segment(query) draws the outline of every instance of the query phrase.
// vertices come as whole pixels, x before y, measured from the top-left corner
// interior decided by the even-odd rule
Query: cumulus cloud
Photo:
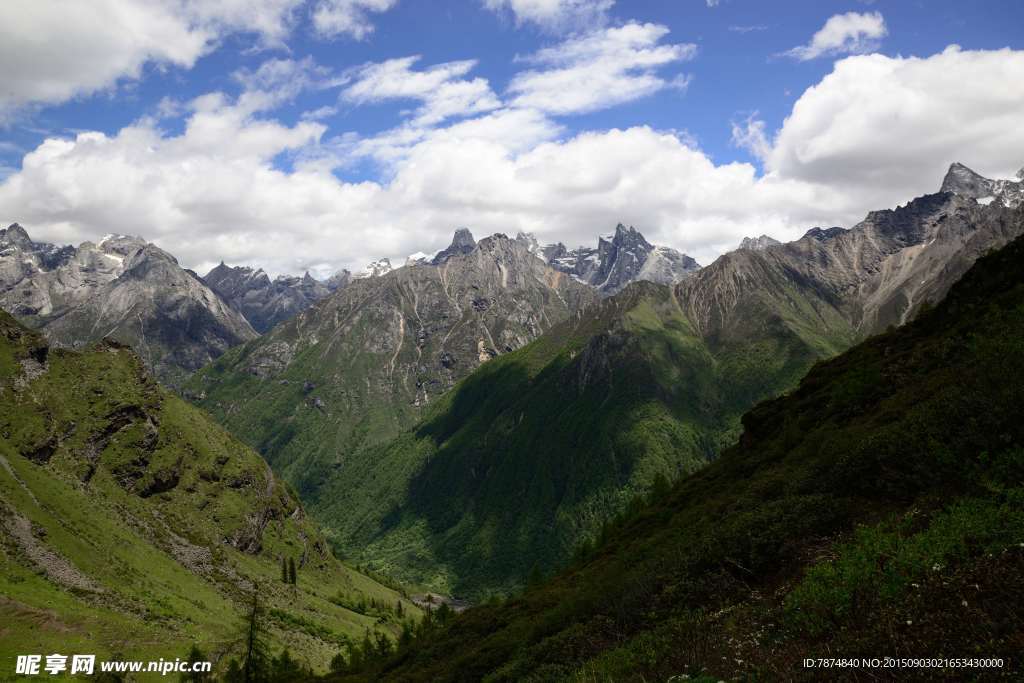
[[[784,55],[803,62],[825,56],[866,53],[877,49],[880,41],[888,33],[883,16],[878,12],[865,13],[850,12],[831,16],[821,29],[815,33],[808,44],[790,49]]]
[[[517,25],[533,24],[548,32],[557,33],[587,29],[602,26],[607,23],[608,13],[614,5],[614,0],[483,0],[483,4],[487,9],[499,13],[511,13]]]
[[[370,17],[371,14],[384,12],[394,7],[398,0],[319,0],[313,10],[312,21],[316,32],[323,37],[331,37],[346,35],[358,40],[362,40],[375,30]]]
[[[412,68],[420,59],[419,55],[363,65],[351,74],[353,81],[341,94],[343,99],[352,103],[375,103],[394,99],[419,101],[422,105],[416,110],[412,123],[416,126],[434,125],[450,117],[471,115],[493,110],[502,104],[492,91],[486,79],[481,78],[467,79],[463,78],[476,64],[476,60],[455,61],[436,65],[417,71]]]
[[[571,38],[555,46],[543,49],[521,60],[535,67],[519,73],[513,78],[508,88],[514,106],[533,108],[553,114],[570,114],[594,111],[637,99],[674,85],[685,87],[687,78],[666,79],[657,73],[659,68],[692,59],[698,51],[695,44],[669,44],[660,42],[669,31],[666,27],[655,24],[630,23],[620,27],[610,28]]]
[[[22,222],[37,239],[74,243],[110,232],[140,233],[177,255],[183,264],[203,271],[220,260],[260,265],[273,272],[325,274],[338,266],[359,267],[381,255],[400,260],[414,251],[431,252],[446,245],[455,226],[467,225],[478,235],[533,230],[542,240],[589,244],[618,221],[633,224],[655,242],[680,248],[705,263],[746,236],[764,234],[792,240],[814,225],[852,225],[869,210],[888,207],[937,188],[950,161],[959,160],[990,176],[1009,177],[1022,165],[1024,92],[1003,86],[1024,80],[1024,51],[971,51],[952,48],[927,58],[856,56],[837,61],[831,73],[801,95],[781,129],[770,133],[754,115],[738,126],[756,141],[765,158],[763,175],[751,163],[717,163],[685,136],[644,127],[581,133],[568,137],[539,110],[506,108],[430,129],[406,145],[386,182],[356,182],[339,179],[327,164],[297,163],[287,173],[273,162],[282,155],[313,156],[324,147],[325,127],[310,120],[291,126],[270,119],[265,100],[254,93],[233,98],[215,92],[186,104],[186,127],[179,135],[165,132],[143,120],[110,136],[90,132],[71,139],[49,139],[24,157],[20,169],[0,183],[0,220]]]
[[[263,45],[278,45],[290,30],[300,0],[225,0],[215,3],[185,2],[181,0],[92,0],[88,2],[62,2],[58,0],[11,0],[0,3],[0,78],[4,85],[0,93],[0,121],[29,105],[53,104],[113,87],[123,79],[138,79],[146,63],[190,68],[226,34],[234,32],[252,32]]]
[[[1024,82],[1024,52],[1007,49],[991,51],[966,51],[954,45],[931,57],[889,57],[879,54],[850,57],[839,61],[822,81],[802,94],[776,137],[766,167],[779,175],[812,182],[844,187],[881,207],[933,188],[935,173],[953,161],[960,161],[984,173],[1009,176],[1024,163],[1024,129],[1019,123],[1024,112],[1024,90],[1006,87],[1009,83]]]

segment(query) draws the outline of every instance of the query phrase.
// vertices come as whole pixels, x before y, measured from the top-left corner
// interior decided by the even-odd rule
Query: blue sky
[[[1008,175],[1024,164],[1023,139],[1005,124],[1024,111],[1020,72],[1024,2],[814,2],[582,0],[230,0],[215,12],[195,13],[174,0],[150,3],[164,13],[135,12],[138,0],[102,0],[79,22],[48,0],[17,0],[0,8],[0,78],[0,219],[19,220],[37,237],[73,242],[116,230],[141,233],[200,269],[218,261],[254,262],[276,272],[310,270],[322,274],[374,258],[440,248],[456,225],[467,224],[478,233],[529,229],[544,239],[585,242],[621,220],[707,261],[749,233],[794,238],[813,223],[852,223],[868,209],[884,208],[936,187],[947,163],[959,159],[985,173]],[[870,111],[852,125],[864,142],[842,134],[836,114],[868,103]],[[437,67],[452,72],[424,91],[419,77]],[[156,22],[178,22],[167,36],[145,43]],[[896,154],[886,136],[919,131],[924,141],[895,138],[906,150]],[[977,89],[970,110],[956,99],[964,80]],[[612,85],[604,92],[575,92],[587,78]],[[337,22],[327,31],[313,19],[324,7]],[[218,181],[204,186],[188,176],[195,168]],[[681,190],[706,185],[673,204],[673,184]],[[552,72],[568,69],[567,82],[551,88]],[[415,55],[419,58],[391,72],[381,67]],[[663,194],[651,194],[650,185],[671,177]],[[467,121],[487,126],[485,134],[458,125]],[[441,105],[450,108],[432,118],[423,112]],[[450,87],[451,99],[433,96]]]

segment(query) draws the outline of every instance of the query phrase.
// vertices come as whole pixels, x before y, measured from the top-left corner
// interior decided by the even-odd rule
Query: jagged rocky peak
[[[205,276],[204,280],[237,311],[242,314],[257,332],[263,333],[349,282],[348,271],[339,272],[329,282],[322,282],[312,277],[308,271],[301,277],[292,275],[280,274],[272,280],[263,269],[244,266],[227,266],[222,262]]]
[[[370,263],[361,271],[353,275],[351,279],[362,279],[375,277],[379,277],[393,270],[390,260],[385,257]]]
[[[995,202],[1009,208],[1013,208],[1021,204],[1024,199],[1024,168],[1016,174],[1017,180],[1002,179],[996,180],[984,177],[961,163],[954,161],[945,175],[940,191],[949,192],[974,199],[980,204],[986,205]]]
[[[774,246],[780,245],[782,243],[767,235],[763,234],[757,238],[744,237],[738,248],[752,250],[764,250]]]
[[[5,229],[0,229],[0,246],[18,246],[22,248],[31,248],[32,242],[27,232],[22,226],[15,222]]]
[[[672,248],[652,245],[637,229],[619,223],[611,234],[599,236],[597,248],[580,247],[570,251],[561,243],[540,247],[539,252],[553,268],[571,274],[576,280],[592,285],[605,295],[615,294],[631,282],[641,280],[673,285],[700,267],[694,259]]]
[[[456,229],[451,244],[445,249],[437,253],[431,262],[435,265],[440,265],[454,255],[470,253],[476,246],[476,242],[471,232],[468,228],[463,227]]]

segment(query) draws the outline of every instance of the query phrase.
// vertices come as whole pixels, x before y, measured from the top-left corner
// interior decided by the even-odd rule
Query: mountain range
[[[594,249],[539,244],[531,235],[475,237],[459,228],[448,248],[394,268],[386,258],[323,283],[222,264],[202,278],[142,238],[115,236],[74,248],[34,242],[18,224],[0,232],[0,304],[21,321],[0,312],[0,556],[3,563],[1,612],[19,639],[2,656],[78,644],[172,657],[197,641],[230,658],[247,600],[262,595],[269,639],[320,670],[357,680],[659,679],[683,674],[772,678],[795,669],[797,653],[877,653],[895,641],[901,652],[959,652],[972,643],[1015,654],[1021,636],[1010,606],[1020,594],[1021,476],[1019,410],[1024,181],[991,180],[953,163],[938,192],[869,215],[851,229],[815,227],[790,244],[754,237],[705,267],[621,224]],[[488,603],[454,619],[426,617],[414,643],[402,620],[420,614],[403,593],[380,583],[386,574],[423,589]],[[297,587],[284,580],[289,557],[300,567]]]
[[[438,293],[427,307],[413,274],[427,274],[426,283],[444,282],[446,271],[481,259],[481,245],[500,245],[519,256],[507,272],[565,273],[547,265],[529,239],[488,238],[468,252],[452,254],[441,266],[418,264],[366,282],[375,287],[362,305],[353,286],[321,302],[267,336],[228,354],[192,379],[189,388],[202,406],[255,446],[296,485],[341,551],[376,569],[440,591],[466,592],[476,597],[520,586],[534,564],[546,570],[562,562],[583,539],[594,538],[604,521],[661,478],[673,480],[704,465],[740,435],[739,417],[758,402],[794,387],[812,365],[937,303],[978,257],[1023,233],[1012,182],[992,202],[944,190],[894,209],[873,212],[853,228],[814,228],[796,242],[735,250],[673,284],[634,283],[607,299],[572,275],[563,281],[583,295],[574,306],[561,307],[507,346],[489,344],[488,301],[476,295],[480,288],[504,289],[502,268],[476,270],[463,295],[458,326],[437,312]],[[370,302],[389,301],[393,324],[374,306],[375,323],[365,313]],[[503,309],[531,295],[510,285]],[[414,346],[401,343],[408,328],[416,329]]]
[[[904,326],[876,335],[833,359],[817,364],[790,394],[761,404],[744,416],[742,438],[707,467],[634,504],[551,580],[537,580],[518,596],[477,606],[390,656],[354,661],[330,681],[703,680],[859,680],[874,667],[863,665],[820,671],[831,658],[907,658],[899,680],[955,680],[1019,676],[1022,637],[1019,609],[1024,592],[1024,435],[1018,409],[1024,399],[1024,237],[978,260],[943,300]],[[912,660],[955,652],[999,659],[999,671],[967,663],[938,668],[916,666]],[[1024,223],[1024,209],[1017,208],[1015,220]]]

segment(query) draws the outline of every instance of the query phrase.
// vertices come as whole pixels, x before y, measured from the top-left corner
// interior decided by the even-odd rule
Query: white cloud
[[[538,67],[516,74],[509,86],[513,105],[536,109],[554,114],[572,114],[598,110],[647,96],[672,85],[685,85],[686,81],[668,80],[658,75],[657,70],[667,65],[692,59],[697,52],[694,44],[662,44],[661,39],[669,32],[666,27],[654,24],[629,23],[621,27],[604,29],[569,39],[553,47],[543,49],[523,60]]]
[[[418,55],[365,65],[351,73],[352,83],[340,94],[345,101],[360,104],[399,99],[420,101],[421,106],[416,110],[412,126],[431,126],[451,117],[471,115],[493,110],[502,105],[491,89],[487,80],[482,78],[467,79],[463,78],[477,63],[473,59],[439,64],[416,72],[411,67],[420,59]]]
[[[766,25],[730,25],[728,28],[729,31],[742,34],[764,31],[770,28]]]
[[[814,34],[809,44],[793,48],[782,54],[803,61],[807,61],[823,56],[866,53],[877,49],[879,42],[888,33],[883,16],[878,12],[865,13],[850,12],[831,16],[821,29]]]
[[[21,221],[37,239],[74,243],[110,232],[140,233],[177,255],[183,264],[202,271],[220,260],[260,265],[273,272],[325,272],[340,266],[358,267],[383,255],[399,261],[415,251],[431,252],[448,244],[453,227],[466,224],[478,235],[531,229],[542,239],[588,244],[619,221],[633,224],[654,242],[679,247],[705,263],[749,234],[792,239],[814,225],[852,225],[869,210],[889,207],[938,188],[948,163],[958,159],[986,175],[1009,177],[1024,163],[1024,92],[1005,85],[1024,81],[1024,51],[964,51],[953,48],[928,58],[850,57],[837,62],[832,72],[800,97],[780,130],[771,135],[753,116],[740,129],[764,134],[765,175],[746,163],[718,164],[683,135],[646,128],[587,132],[560,140],[560,129],[537,110],[501,109],[445,127],[422,130],[402,145],[387,182],[343,182],[316,160],[325,127],[312,121],[289,126],[264,118],[263,99],[254,95],[231,99],[216,93],[191,101],[184,133],[171,136],[145,120],[109,136],[91,132],[72,139],[49,139],[24,157],[21,169],[0,182],[0,223]],[[299,155],[293,172],[278,170],[272,160],[281,155]]]
[[[614,0],[483,0],[484,6],[489,10],[500,13],[510,12],[514,18],[517,25],[531,23],[550,33],[559,33],[599,27],[607,22],[609,12],[614,4]]]
[[[1006,86],[1024,81],[1024,52],[1006,49],[995,51],[965,51],[955,46],[928,58],[892,58],[877,54],[851,57],[837,62],[832,72],[799,98],[778,134],[767,160],[767,168],[782,176],[833,186],[842,186],[878,206],[887,206],[935,187],[934,174],[953,161],[960,161],[980,172],[1008,176],[1024,163],[1024,127],[1019,125],[1024,115],[1024,90]]]
[[[731,122],[731,143],[735,146],[745,149],[758,159],[764,160],[770,153],[771,147],[766,130],[766,123],[758,117],[758,112],[753,112],[741,123]]]
[[[332,37],[346,34],[357,40],[362,40],[375,30],[369,14],[385,12],[395,6],[398,0],[319,0],[313,10],[312,19],[315,30],[322,37]]]
[[[147,63],[191,68],[200,57],[212,49],[222,36],[235,32],[252,32],[263,45],[279,45],[291,28],[296,8],[303,0],[222,0],[214,4],[180,0],[91,0],[87,2],[63,2],[59,0],[8,0],[0,3],[0,122],[26,106],[54,104],[114,87],[122,79],[138,79]]]

